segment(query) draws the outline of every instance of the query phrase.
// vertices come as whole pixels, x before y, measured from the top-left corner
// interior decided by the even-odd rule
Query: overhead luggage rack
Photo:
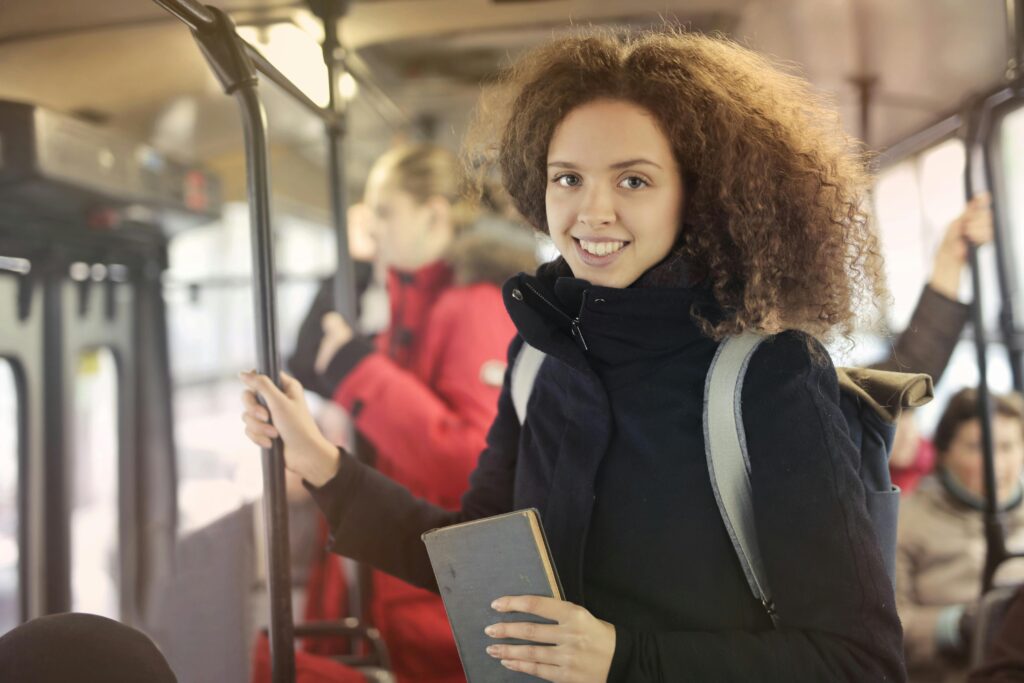
[[[177,220],[167,223],[186,226],[191,223],[207,221],[220,215],[221,199],[219,178],[203,169],[174,160],[152,147],[115,131],[34,105],[0,100],[0,212],[6,206],[50,217],[104,223],[122,220],[140,222],[138,218],[159,212],[172,212]],[[116,215],[96,219],[105,211],[113,211]],[[104,224],[92,227],[114,227]]]

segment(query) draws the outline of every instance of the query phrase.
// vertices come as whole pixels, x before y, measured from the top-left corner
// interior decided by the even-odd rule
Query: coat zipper
[[[572,336],[579,344],[584,351],[590,350],[580,328],[582,310],[586,303],[587,291],[583,292],[579,311],[575,317],[571,317],[567,314],[559,307],[554,304],[529,283],[522,283],[535,295],[546,304],[560,315],[569,321]]]

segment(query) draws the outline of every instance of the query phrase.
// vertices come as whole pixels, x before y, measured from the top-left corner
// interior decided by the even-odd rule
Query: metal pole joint
[[[258,79],[257,71],[245,48],[243,41],[238,37],[233,20],[219,8],[208,6],[207,8],[214,17],[214,23],[194,30],[193,34],[204,56],[227,94],[233,94],[243,87],[255,87]]]

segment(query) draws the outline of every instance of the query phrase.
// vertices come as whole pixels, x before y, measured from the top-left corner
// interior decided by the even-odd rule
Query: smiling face
[[[683,179],[669,142],[650,112],[634,104],[617,100],[598,100],[573,109],[556,128],[548,149],[547,170],[546,213],[550,236],[575,276],[601,286],[621,288],[628,286],[670,253],[680,229],[684,204]]]

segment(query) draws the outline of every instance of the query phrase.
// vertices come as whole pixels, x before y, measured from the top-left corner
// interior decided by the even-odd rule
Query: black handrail
[[[970,244],[971,280],[974,294],[971,304],[971,314],[978,367],[978,417],[981,423],[982,450],[985,492],[984,526],[986,550],[981,583],[982,595],[992,589],[998,566],[1010,559],[1024,557],[1024,553],[1012,553],[1007,549],[1006,534],[998,502],[998,490],[995,474],[995,451],[992,430],[993,408],[988,383],[988,364],[985,329],[982,317],[981,282],[977,248]],[[990,157],[990,144],[992,112],[999,106],[1019,97],[1017,88],[1013,86],[978,100],[966,113],[965,118],[968,123],[965,138],[968,153],[964,176],[968,199],[972,198],[981,187],[977,179],[979,170],[985,176],[990,190],[997,189],[991,185],[992,173],[992,161]],[[1012,293],[1010,289],[1006,249],[1007,243],[1000,231],[1000,225],[995,223],[995,245],[1002,308],[1000,321],[1015,372],[1015,385],[1019,380],[1019,335],[1014,328]],[[998,196],[993,192],[993,203],[997,204]]]
[[[212,29],[216,22],[216,18],[209,8],[193,0],[153,0],[156,4],[162,7],[188,26],[194,32]]]
[[[1024,391],[1024,350],[1015,317],[1016,270],[1012,264],[1011,242],[1003,224],[1003,214],[993,208],[993,235],[997,281],[1000,297],[999,328],[1008,356],[1014,391]],[[1009,103],[1015,103],[1021,99],[1014,88],[1008,88],[985,99],[977,115],[976,138],[973,142],[980,154],[981,166],[986,187],[991,190],[996,187],[996,173],[992,141],[995,112]]]
[[[993,409],[987,374],[987,341],[983,318],[981,283],[977,246],[969,243],[968,248],[973,295],[970,308],[979,378],[977,390],[978,398],[978,412],[981,425],[985,504],[984,511],[984,532],[986,543],[986,555],[981,587],[982,595],[991,589],[996,570],[1009,556],[1005,543],[1005,534],[999,512],[998,495],[994,456]],[[966,127],[964,138],[966,153],[964,176],[966,197],[969,201],[979,189],[976,168],[989,131],[986,124],[988,98],[980,98],[974,106],[969,107],[965,115]]]
[[[259,371],[278,382],[280,365],[277,343],[273,242],[271,227],[269,168],[265,115],[257,93],[257,72],[244,43],[238,37],[231,19],[220,9],[200,5],[192,0],[154,0],[189,26],[199,46],[226,93],[236,96],[242,116],[246,151],[247,184],[252,232],[252,251],[254,282],[254,311]],[[287,507],[283,447],[277,438],[270,448],[262,451],[270,613],[270,649],[273,683],[291,683],[295,677]]]
[[[954,135],[965,126],[963,107],[959,106],[956,111],[948,112],[930,123],[880,152],[875,159],[874,166],[881,170],[928,149],[943,139]],[[1008,84],[1004,83],[984,91],[975,101],[992,99],[994,101],[1019,93],[1024,89],[1024,78],[1019,77]]]

